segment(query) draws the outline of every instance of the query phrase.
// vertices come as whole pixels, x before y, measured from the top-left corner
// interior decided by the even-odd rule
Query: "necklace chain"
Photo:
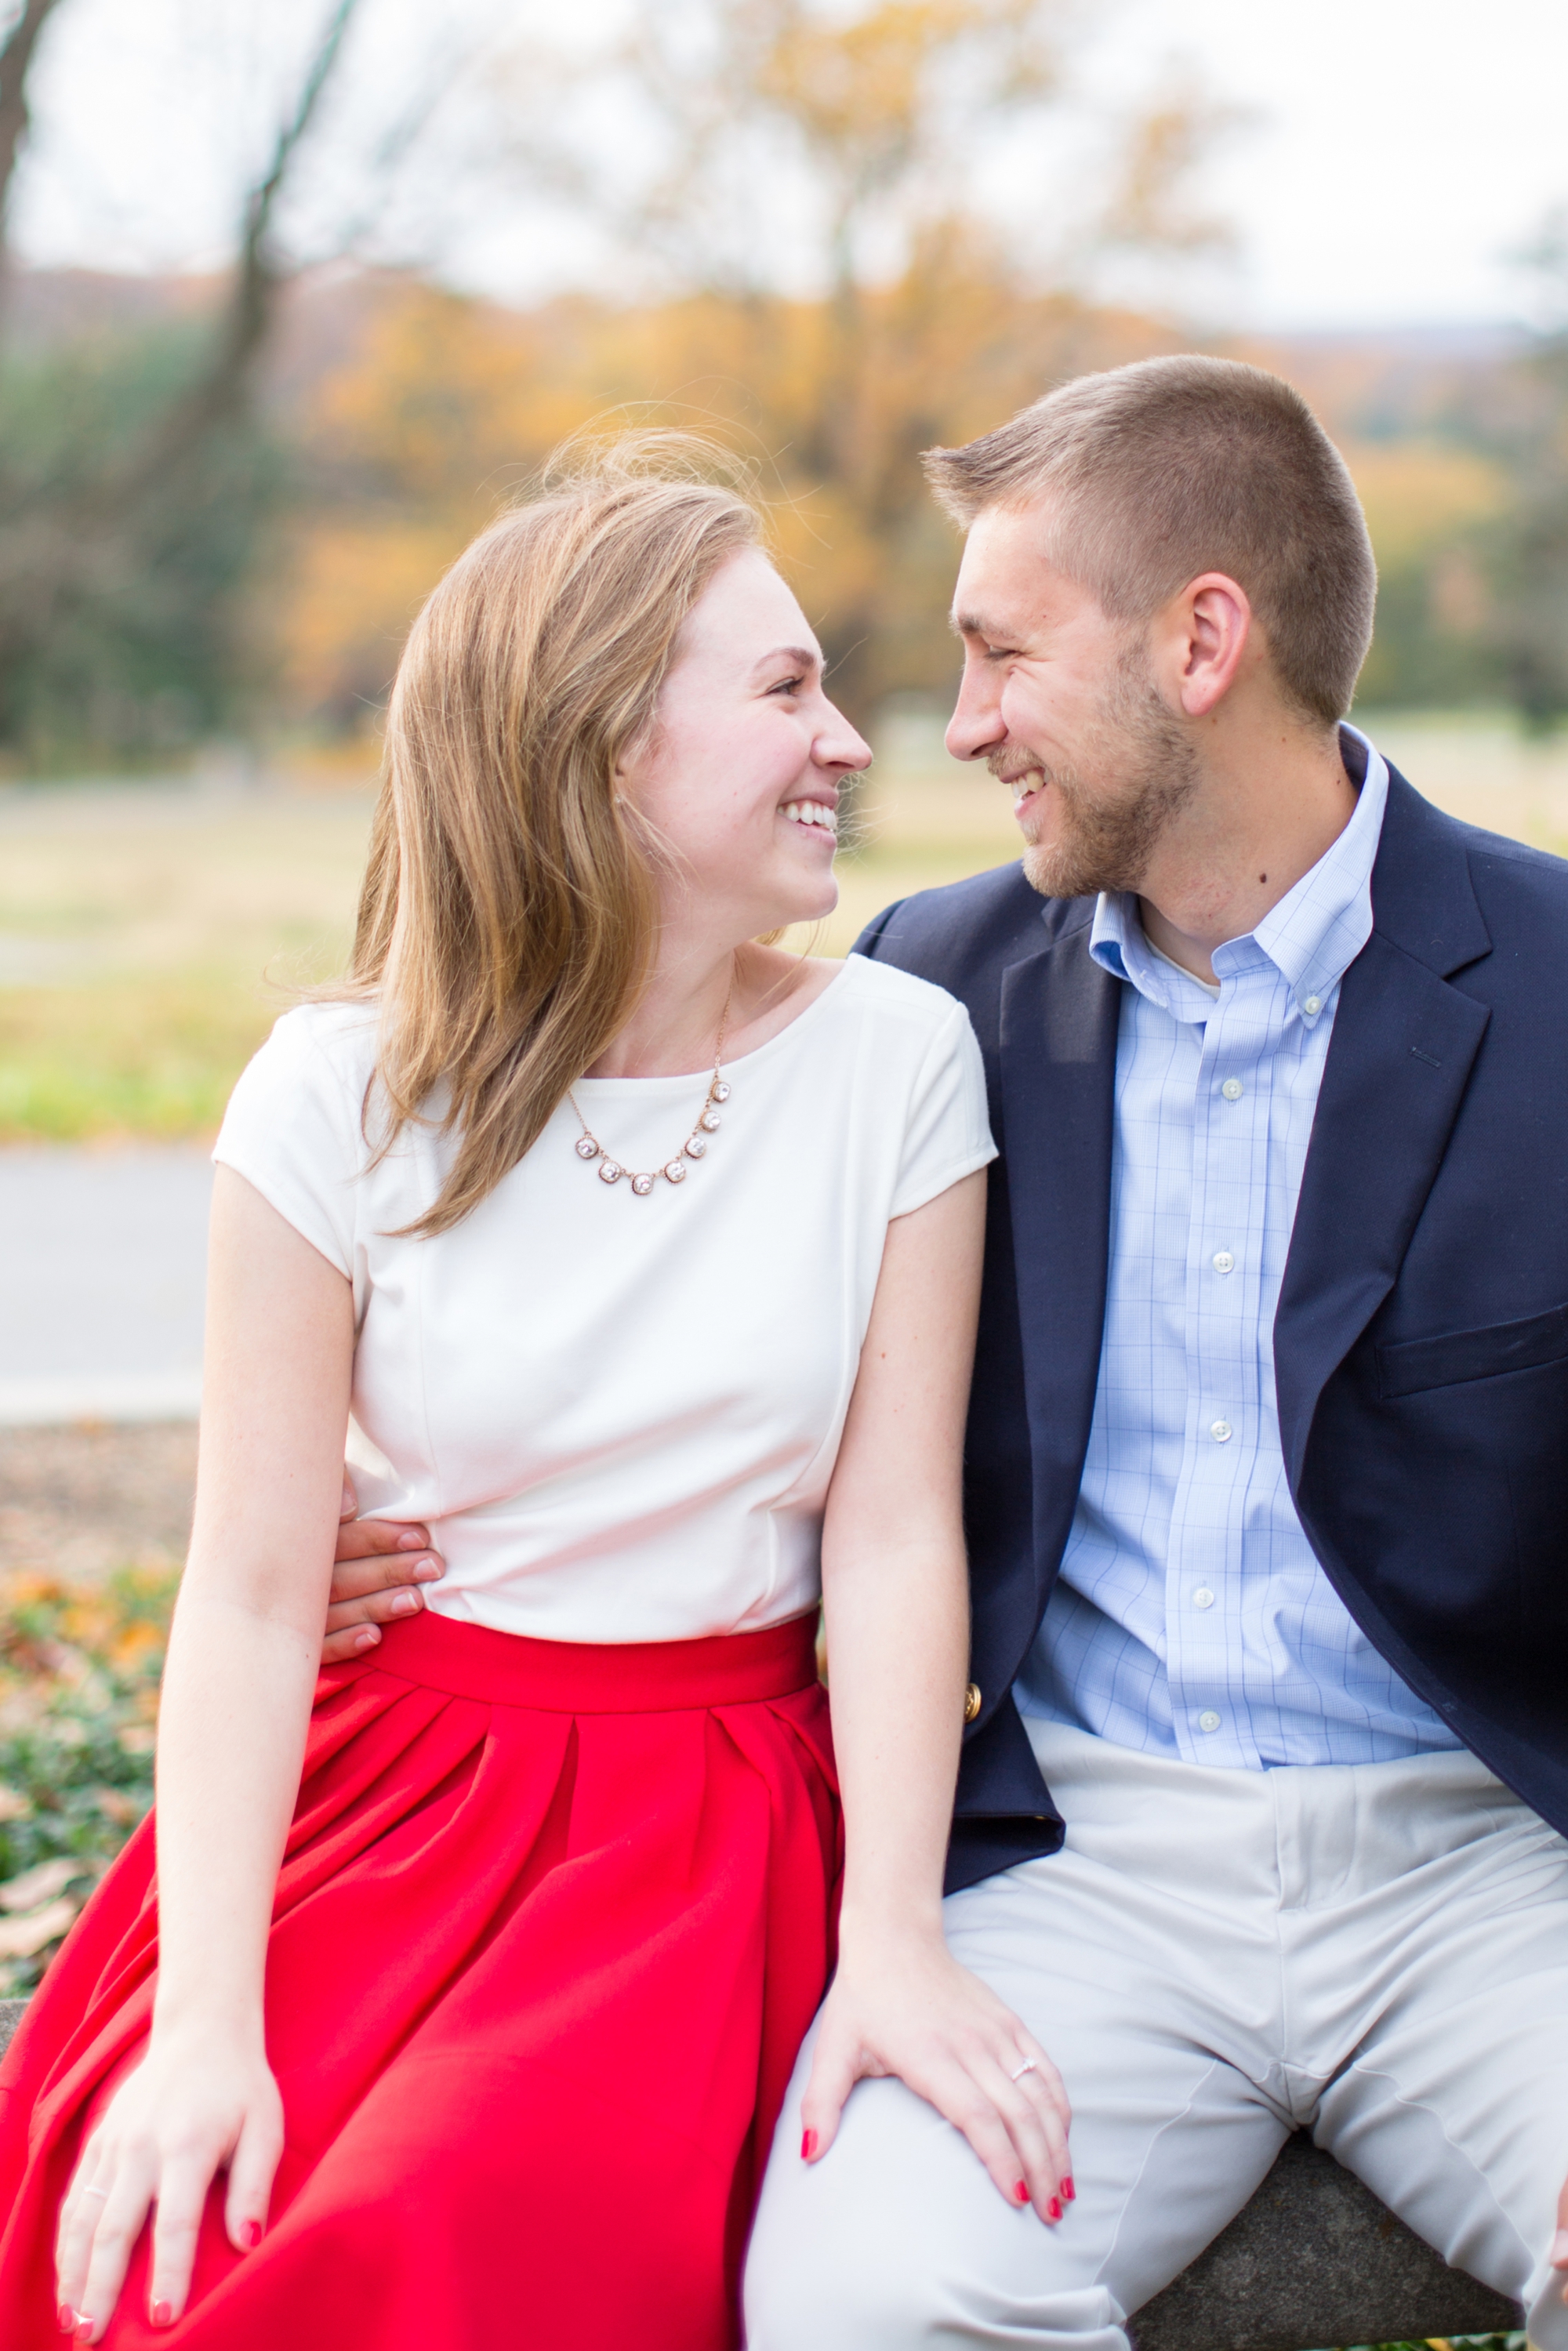
[[[719,1106],[729,1101],[731,1087],[721,1076],[722,1059],[734,991],[733,975],[720,1019],[712,1072],[703,1107],[693,1129],[677,1153],[654,1171],[631,1171],[609,1154],[590,1128],[573,1094],[568,1096],[582,1131],[573,1148],[584,1163],[598,1162],[596,1172],[601,1182],[612,1186],[627,1177],[632,1196],[646,1198],[661,1176],[674,1186],[685,1182],[690,1164],[706,1156],[709,1138],[723,1123]]]

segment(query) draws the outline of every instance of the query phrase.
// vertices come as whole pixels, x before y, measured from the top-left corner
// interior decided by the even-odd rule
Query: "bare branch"
[[[242,402],[251,369],[270,326],[281,278],[268,244],[273,218],[298,150],[309,127],[361,0],[337,0],[302,85],[292,114],[280,128],[267,168],[246,196],[234,288],[225,319],[206,372],[187,395],[170,422],[165,447],[172,448],[202,434]]]
[[[29,121],[26,84],[39,36],[59,0],[26,0],[0,48],[0,250],[4,249],[5,220],[12,181]]]

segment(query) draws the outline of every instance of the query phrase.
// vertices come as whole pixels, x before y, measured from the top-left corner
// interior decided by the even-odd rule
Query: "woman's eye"
[[[770,695],[792,693],[798,690],[803,683],[803,679],[798,675],[779,682],[772,687],[768,689]]]

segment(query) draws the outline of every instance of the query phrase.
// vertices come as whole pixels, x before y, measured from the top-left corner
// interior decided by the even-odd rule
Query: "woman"
[[[488,2343],[702,2351],[735,2341],[735,2278],[757,2178],[796,2049],[829,1977],[840,1822],[812,1629],[821,1573],[848,1844],[841,1947],[810,2109],[822,2147],[858,2074],[897,2070],[967,2128],[1004,2194],[1046,2211],[1065,2168],[1055,2081],[1028,2032],[943,1950],[937,1901],[967,1668],[957,1460],[975,1319],[988,1134],[978,1057],[964,1012],[938,990],[879,965],[791,960],[758,935],[829,911],[838,789],[869,754],[823,695],[819,653],[741,498],[671,449],[613,453],[494,525],[451,570],[414,626],[393,693],[382,794],[348,988],[286,1016],[237,1088],[217,1146],[202,1458],[192,1550],[171,1640],[160,1734],[156,1893],[151,1824],[134,1838],[63,1950],[4,2074],[0,2341],[18,2351],[68,2327],[83,2341],[446,2351]],[[369,1509],[428,1522],[449,1564],[431,1607],[315,1684],[350,1415],[351,1463]]]

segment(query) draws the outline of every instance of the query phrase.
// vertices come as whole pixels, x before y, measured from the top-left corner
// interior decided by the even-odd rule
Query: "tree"
[[[623,36],[601,53],[552,59],[532,49],[505,89],[520,121],[518,150],[530,178],[597,221],[627,283],[668,292],[633,398],[711,409],[750,441],[791,501],[786,522],[834,665],[834,691],[861,717],[937,653],[941,604],[915,620],[909,583],[928,601],[946,544],[924,488],[918,453],[950,431],[981,428],[1049,387],[1087,307],[1051,304],[1041,287],[1062,283],[1073,256],[1039,233],[1075,21],[1064,0],[872,0],[846,16],[804,0],[667,0],[635,11]],[[1079,217],[1077,260],[1098,244],[1191,253],[1219,235],[1179,200],[1220,121],[1195,91],[1166,92],[1108,162],[1101,213]],[[985,182],[993,158],[1011,186],[1005,211]],[[967,382],[987,382],[996,404],[980,411],[964,396]]]
[[[287,591],[277,602],[285,624],[284,676],[302,706],[351,731],[384,695],[408,621],[443,567],[569,433],[657,423],[706,429],[753,455],[783,564],[836,663],[831,689],[868,717],[892,695],[942,693],[955,659],[946,618],[955,556],[950,530],[925,494],[916,455],[934,441],[968,438],[1060,377],[1172,346],[1174,333],[1149,321],[1019,287],[982,244],[935,236],[895,286],[865,290],[867,467],[848,483],[822,477],[817,438],[835,330],[830,301],[708,292],[634,307],[572,296],[522,314],[414,282],[388,280],[361,288],[361,325],[298,419],[298,463],[307,489]]]
[[[24,0],[7,26],[0,48],[0,294],[3,294],[10,190],[29,123],[27,84],[39,37],[60,0]]]
[[[286,469],[283,453],[258,402],[259,374],[299,258],[278,239],[279,209],[293,189],[362,0],[327,0],[261,164],[240,195],[235,264],[216,308],[130,335],[90,335],[63,348],[6,354],[0,373],[0,746],[32,762],[137,747],[166,753],[172,742],[231,724],[241,715],[250,645],[245,609],[265,528],[277,513]],[[0,53],[0,200],[6,189],[27,119],[27,83],[45,19],[61,0],[26,0]],[[434,80],[379,142],[386,172],[399,168],[441,89]]]
[[[1491,536],[1492,634],[1510,697],[1527,732],[1546,735],[1568,716],[1568,210],[1567,206],[1549,214],[1524,259],[1535,279],[1542,324],[1530,347],[1509,373],[1509,399],[1492,430],[1493,446],[1510,478],[1513,491],[1510,513]]]

